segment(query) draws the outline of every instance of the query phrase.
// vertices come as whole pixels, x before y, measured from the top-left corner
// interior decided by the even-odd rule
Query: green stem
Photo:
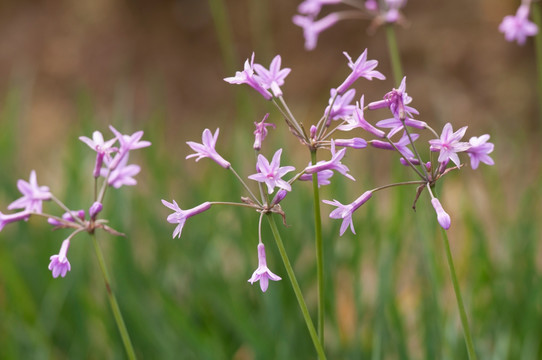
[[[279,251],[295,294],[307,327],[314,345],[316,351],[321,360],[325,360],[326,358],[321,342],[320,342],[306,304],[287,254],[275,221],[271,213],[267,213],[267,218],[269,223]]]
[[[538,101],[540,108],[540,116],[542,121],[542,6],[540,2],[536,1],[532,3],[532,14],[534,22],[537,24],[539,30],[534,39],[535,44],[536,64],[537,68],[538,90]]]
[[[450,271],[455,294],[457,302],[464,334],[468,355],[470,360],[475,360],[477,359],[469,326],[467,316],[463,302],[460,288],[454,266],[448,238],[446,230],[441,228],[443,238],[445,246],[446,256]]]
[[[95,234],[91,235],[101,271],[103,276],[107,292],[108,297],[114,317],[122,339],[125,349],[127,355],[130,360],[136,359],[135,353],[125,324],[119,307],[115,296],[112,290],[110,278],[106,267],[104,257],[102,252],[100,248]]]
[[[312,177],[314,204],[315,237],[316,258],[317,266],[318,299],[318,331],[320,343],[324,345],[324,339],[325,303],[324,280],[323,246],[322,235],[321,213],[320,206],[320,200],[317,173],[313,173]],[[316,150],[311,150],[311,158],[312,164],[317,164]]]
[[[403,78],[403,75],[400,56],[393,24],[388,24],[384,27],[386,27],[386,35],[392,68],[393,75],[395,84],[398,88]]]

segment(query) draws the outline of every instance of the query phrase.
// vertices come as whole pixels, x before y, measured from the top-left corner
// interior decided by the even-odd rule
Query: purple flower
[[[487,142],[490,137],[488,134],[486,134],[479,137],[471,137],[469,141],[470,147],[466,150],[471,160],[471,165],[472,169],[476,169],[481,161],[482,162],[488,165],[494,165],[493,159],[489,155],[494,149],[494,144]]]
[[[254,64],[254,69],[258,75],[261,84],[266,90],[270,89],[274,96],[277,97],[282,96],[282,92],[280,86],[284,85],[284,80],[286,76],[290,73],[291,69],[289,68],[280,69],[281,65],[281,55],[276,55],[272,61],[268,70],[259,64]]]
[[[71,270],[71,265],[67,258],[67,253],[70,243],[70,238],[63,241],[60,251],[58,255],[54,255],[50,257],[51,262],[47,268],[52,271],[53,278],[57,278],[58,276],[65,277],[66,273]]]
[[[311,165],[305,168],[305,173],[307,174],[318,173],[325,170],[333,170],[337,171],[343,175],[355,181],[355,180],[348,172],[349,170],[347,166],[341,163],[341,161],[344,156],[346,152],[346,147],[338,151],[335,151],[335,144],[332,139],[331,146],[331,150],[332,158],[328,161],[320,161],[315,165]]]
[[[269,123],[265,123],[265,122],[269,116],[268,112],[264,117],[261,122],[254,122],[255,127],[256,125],[256,130],[254,131],[255,139],[254,143],[253,148],[258,151],[262,148],[261,147],[263,141],[267,135],[268,132],[267,127],[270,126],[274,128],[276,127],[275,124]]]
[[[499,27],[500,32],[504,33],[506,40],[510,42],[516,40],[519,45],[525,44],[527,36],[535,36],[538,32],[538,28],[536,24],[528,20],[529,12],[529,4],[523,4],[518,9],[515,16],[511,15],[505,16]]]
[[[11,203],[7,208],[8,210],[19,209],[23,208],[29,212],[42,213],[42,202],[45,201],[50,200],[52,196],[47,186],[39,186],[37,183],[36,173],[33,169],[30,174],[29,182],[21,179],[16,183],[19,190],[24,196]]]
[[[76,210],[78,211],[66,212],[62,215],[62,219],[63,219],[68,222],[76,222],[76,220],[72,217],[72,213],[76,215],[80,220],[84,221],[85,219],[85,211],[83,210]],[[47,221],[50,225],[56,226],[60,226],[64,224],[60,221],[54,218],[48,218]]]
[[[378,71],[374,70],[378,64],[378,61],[372,60],[367,61],[367,48],[358,58],[354,63],[351,58],[347,52],[343,52],[349,61],[348,65],[352,70],[352,72],[337,89],[338,93],[342,94],[358,79],[362,77],[368,80],[372,80],[373,77],[382,80],[386,79],[384,75]]]
[[[89,215],[91,219],[95,220],[98,214],[102,211],[103,207],[102,203],[97,201],[93,203],[89,209]]]
[[[209,129],[204,129],[202,136],[202,144],[190,141],[186,143],[197,153],[186,156],[186,159],[196,157],[196,161],[207,157],[213,160],[221,166],[226,169],[230,168],[231,164],[223,158],[216,152],[215,147],[216,143],[219,133],[218,127],[213,136]]]
[[[322,170],[316,173],[318,178],[317,179],[318,187],[331,184],[329,179],[333,176],[334,172],[331,170]],[[303,173],[298,179],[301,181],[312,181],[312,178],[313,174]],[[317,165],[321,165],[325,161],[321,161],[317,163]],[[309,167],[312,165],[309,161]]]
[[[112,170],[116,169],[116,168],[128,153],[132,150],[138,149],[150,146],[152,144],[148,141],[140,141],[144,133],[143,131],[138,131],[131,135],[124,135],[117,131],[114,127],[110,125],[109,127],[111,131],[115,134],[120,144],[120,147],[117,154],[113,160],[109,165],[109,168]]]
[[[335,139],[334,142],[336,146],[346,147],[350,147],[356,149],[362,149],[367,147],[367,141],[361,138],[353,138],[351,139]]]
[[[175,211],[166,218],[169,223],[174,223],[178,224],[173,233],[173,239],[177,236],[180,238],[182,230],[187,219],[198,214],[208,210],[211,206],[211,202],[206,202],[194,208],[187,210],[182,210],[178,205],[174,199],[172,204],[164,200],[161,200],[163,205]]]
[[[262,85],[259,78],[254,75],[254,58],[255,54],[253,52],[250,62],[247,58],[244,65],[244,70],[240,72],[236,72],[235,77],[230,77],[224,78],[224,82],[225,81],[231,84],[246,84],[250,86],[261,94],[267,100],[271,100],[273,96]]]
[[[371,110],[387,107],[390,109],[394,117],[398,120],[405,120],[407,116],[412,118],[414,116],[411,114],[420,114],[414,107],[406,106],[413,100],[406,92],[406,75],[402,80],[402,81],[398,89],[393,89],[384,96],[383,100],[372,102],[368,104],[368,108]]]
[[[437,198],[432,198],[431,202],[435,210],[437,215],[437,219],[441,227],[447,230],[449,229],[451,225],[451,221],[450,217],[444,210],[440,202]]]
[[[18,213],[8,214],[4,214],[0,211],[0,231],[8,224],[10,223],[19,221],[24,220],[26,221],[31,216],[31,212],[29,210],[25,210]]]
[[[340,235],[341,237],[350,225],[351,232],[355,234],[354,226],[352,220],[352,216],[353,212],[366,202],[372,197],[372,191],[367,191],[364,193],[353,202],[351,204],[345,205],[336,200],[331,201],[323,200],[324,203],[338,207],[330,213],[329,217],[335,219],[343,219],[340,230]]]
[[[332,4],[337,4],[341,2],[341,0],[306,0],[299,4],[298,9],[299,13],[316,17],[319,13],[323,5]]]
[[[124,185],[129,186],[137,185],[137,181],[132,177],[139,173],[141,169],[140,166],[132,164],[128,165],[127,163],[128,159],[128,156],[124,156],[119,164],[114,168],[110,164],[108,169],[103,167],[100,171],[100,175],[105,177],[108,176],[108,184],[113,187],[118,189]],[[106,160],[106,164],[108,163]],[[109,169],[113,169],[112,171]]]
[[[111,157],[111,153],[118,150],[118,149],[112,146],[117,141],[117,137],[107,141],[104,141],[103,135],[98,131],[94,131],[92,139],[84,136],[80,136],[79,139],[86,144],[92,149],[97,152],[95,166],[94,170],[93,175],[96,178],[100,176],[100,169],[101,169],[104,156],[110,159]]]
[[[387,136],[390,138],[394,136],[398,132],[404,129],[404,125],[412,127],[419,129],[424,129],[428,125],[422,121],[409,118],[404,119],[404,123],[399,119],[394,117],[394,118],[385,119],[378,122],[376,125],[383,128],[389,128],[391,129]]]
[[[460,152],[465,151],[470,147],[469,143],[464,142],[460,142],[467,129],[467,126],[461,128],[457,131],[453,133],[452,125],[448,122],[443,129],[440,139],[429,140],[431,151],[440,151],[438,161],[441,163],[445,161],[450,160],[455,163],[456,167],[460,165],[460,161],[457,153]]]
[[[345,118],[347,123],[337,127],[338,130],[349,131],[355,128],[361,128],[374,135],[378,137],[382,138],[386,135],[383,131],[376,128],[366,121],[364,117],[364,98],[363,94],[359,102],[357,103],[352,116]]]
[[[265,248],[263,243],[258,243],[258,263],[259,263],[258,267],[254,272],[251,278],[247,281],[252,284],[257,281],[260,281],[260,287],[262,292],[266,292],[267,288],[268,288],[269,280],[278,281],[282,279],[280,277],[269,270],[267,266],[266,259]]]
[[[326,108],[324,114],[328,114],[328,118],[326,126],[329,126],[331,120],[345,119],[351,116],[355,109],[355,105],[350,105],[355,95],[355,89],[351,89],[342,95],[336,95],[337,93],[336,89],[330,89],[330,98],[328,102],[329,104]],[[332,101],[334,105],[331,107]],[[335,97],[335,101],[333,101]]]
[[[287,181],[280,179],[288,172],[295,170],[294,166],[288,166],[280,167],[280,160],[282,149],[278,149],[274,155],[271,163],[261,154],[258,155],[257,166],[257,173],[249,176],[248,178],[256,181],[265,183],[267,185],[269,194],[271,194],[276,186],[277,187],[291,192],[291,185]]]
[[[332,13],[316,21],[314,19],[312,16],[308,16],[296,15],[292,18],[294,24],[299,26],[303,28],[303,30],[305,41],[305,49],[310,51],[316,47],[319,34],[323,31],[327,29],[332,26],[340,20],[340,16],[336,13]]]
[[[378,140],[374,140],[370,142],[373,147],[388,150],[395,150],[396,147],[402,156],[410,159],[415,157],[413,153],[408,146],[410,145],[410,140],[405,131],[400,140],[394,143],[395,147],[388,142]],[[419,134],[409,134],[413,142],[419,138]]]

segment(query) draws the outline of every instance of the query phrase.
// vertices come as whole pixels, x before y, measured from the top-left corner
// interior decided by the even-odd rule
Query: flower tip
[[[434,208],[437,214],[437,219],[441,227],[447,230],[451,227],[451,219],[449,215],[443,208],[440,202],[437,198],[433,198],[431,201]]]

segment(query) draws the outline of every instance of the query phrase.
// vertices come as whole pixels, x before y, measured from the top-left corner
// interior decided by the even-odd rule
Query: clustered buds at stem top
[[[248,281],[252,284],[257,281],[260,281],[260,287],[262,292],[266,292],[267,288],[268,288],[269,280],[276,281],[281,280],[281,277],[271,272],[267,266],[266,259],[265,247],[263,243],[259,243],[257,249],[258,247],[258,263],[259,263],[258,267],[254,272],[252,276]]]
[[[531,1],[527,0],[520,5],[515,15],[511,15],[505,16],[499,26],[499,31],[504,33],[505,39],[510,42],[515,41],[520,45],[524,45],[528,36],[533,36],[537,34],[539,29],[536,24],[528,20],[529,12],[529,8]]]
[[[209,129],[204,129],[202,136],[202,144],[196,143],[197,142],[188,141],[187,143],[196,153],[186,156],[186,159],[196,157],[196,161],[199,161],[200,159],[208,157],[217,163],[221,166],[226,169],[230,168],[231,164],[219,155],[215,149],[215,147],[219,133],[218,127],[213,136]]]

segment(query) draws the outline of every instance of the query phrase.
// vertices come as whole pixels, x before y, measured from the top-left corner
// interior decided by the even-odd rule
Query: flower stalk
[[[104,257],[97,240],[95,234],[91,234],[96,254],[103,277],[109,302],[118,328],[120,333],[127,356],[131,360],[135,360],[136,357],[131,340],[129,335],[114,293],[111,287],[111,281],[105,263]]]
[[[386,30],[386,35],[388,47],[394,80],[395,86],[399,86],[403,77],[403,74],[401,62],[395,31],[393,24],[388,24],[385,26]]]

